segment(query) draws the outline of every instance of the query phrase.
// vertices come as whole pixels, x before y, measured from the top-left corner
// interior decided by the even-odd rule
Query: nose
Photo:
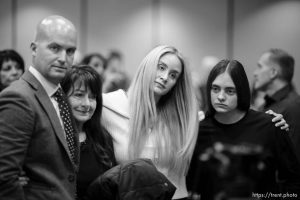
[[[18,73],[18,69],[17,71],[16,67],[12,67],[11,73],[14,75],[17,75]]]
[[[87,95],[85,96],[81,99],[81,105],[85,107],[89,108],[91,104],[91,102]]]
[[[218,100],[221,102],[225,100],[225,95],[224,91],[220,91],[220,93],[218,95]]]
[[[168,77],[168,73],[167,72],[163,72],[160,74],[160,78],[164,81],[166,81]]]
[[[66,61],[66,57],[67,53],[66,55],[66,50],[64,50],[60,51],[60,52],[58,61],[63,65]]]

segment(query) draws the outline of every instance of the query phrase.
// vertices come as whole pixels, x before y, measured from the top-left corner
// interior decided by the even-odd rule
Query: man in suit
[[[60,108],[58,100],[53,96],[60,87],[59,83],[64,77],[67,70],[72,64],[77,43],[77,33],[73,24],[68,20],[60,16],[49,16],[42,20],[37,26],[34,42],[31,43],[32,59],[32,64],[22,77],[0,93],[0,199],[10,200],[29,199],[35,200],[52,199],[74,200],[76,197],[76,173],[78,169],[78,137],[71,122],[71,128],[64,124],[64,114],[60,114]],[[22,186],[20,179],[21,176],[29,177],[27,184]],[[70,137],[73,139],[73,143],[68,142]]]

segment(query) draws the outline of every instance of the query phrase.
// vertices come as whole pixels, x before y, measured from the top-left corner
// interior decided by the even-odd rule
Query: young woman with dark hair
[[[73,66],[61,83],[62,88],[66,94],[79,132],[80,148],[80,160],[79,171],[77,179],[77,194],[80,199],[85,199],[86,191],[90,183],[101,174],[115,165],[115,159],[113,149],[112,139],[108,132],[102,127],[100,123],[102,111],[102,101],[101,82],[99,74],[90,66]]]
[[[250,89],[248,80],[243,65],[239,62],[235,60],[222,60],[213,68],[209,75],[207,83],[207,93],[209,108],[205,119],[199,123],[199,133],[188,177],[192,179],[190,189],[195,196],[201,193],[201,199],[213,199],[218,195],[223,195],[223,197],[252,197],[254,191],[263,194],[267,192],[278,193],[294,193],[299,195],[300,185],[300,166],[294,151],[293,146],[287,133],[279,128],[275,127],[271,120],[273,116],[250,109]],[[243,154],[248,155],[257,153],[260,159],[256,164],[254,159],[245,165],[248,160],[245,159],[232,163],[230,152],[236,157]],[[209,168],[203,168],[210,158],[215,158],[214,166]],[[231,174],[237,174],[237,177],[229,176],[230,167],[235,167]],[[250,182],[245,181],[246,175],[253,175],[248,177]],[[252,174],[253,169],[257,172]]]

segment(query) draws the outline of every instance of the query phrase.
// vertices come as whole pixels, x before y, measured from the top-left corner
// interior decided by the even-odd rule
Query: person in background
[[[111,51],[107,59],[107,67],[104,73],[104,75],[103,92],[106,93],[115,91],[119,89],[127,90],[128,89],[129,81],[130,83],[128,76],[125,71],[123,67],[123,58],[122,54],[118,51],[113,50],[115,51]]]
[[[201,194],[201,199],[213,199],[219,195],[230,197],[252,197],[253,192],[264,193],[268,192],[275,193],[287,193],[300,195],[300,178],[299,163],[296,158],[293,146],[287,133],[273,125],[269,115],[249,109],[250,105],[250,89],[248,79],[241,63],[235,60],[221,60],[212,70],[209,75],[207,85],[207,93],[209,105],[209,109],[205,119],[200,122],[197,142],[188,176],[195,180],[190,188],[192,195]],[[258,152],[262,162],[249,161],[247,170],[238,168],[232,172],[240,175],[237,177],[230,177],[227,182],[221,182],[219,177],[226,177],[226,172],[230,171],[231,162],[230,157],[219,151],[227,146],[231,146],[240,147],[238,152],[235,147],[235,156],[246,151],[251,155]],[[215,164],[211,167],[205,170],[200,163],[209,160],[210,155],[216,158],[222,163],[222,167],[214,171]],[[243,182],[243,178],[245,174],[251,174],[251,170],[255,170],[258,172],[249,177],[255,179],[248,182]],[[211,149],[207,151],[209,147],[216,146],[215,150]],[[248,161],[244,159],[242,163]],[[247,191],[247,187],[252,188]],[[214,151],[216,154],[211,155]],[[238,163],[233,163],[233,166]]]
[[[88,65],[94,68],[101,77],[103,80],[104,73],[106,69],[106,60],[104,56],[103,56],[99,53],[91,53],[83,57],[80,64],[83,65]]]
[[[79,132],[80,150],[80,156],[79,169],[77,181],[77,191],[78,199],[82,200],[87,198],[86,193],[88,187],[92,181],[107,170],[117,164],[114,157],[112,139],[108,132],[103,128],[99,122],[101,118],[102,110],[102,96],[101,87],[102,85],[100,76],[91,66],[73,66],[61,83],[61,87],[67,95],[76,124]]]
[[[300,162],[300,126],[299,122],[300,116],[300,97],[293,86],[292,81],[293,76],[294,72],[294,68],[295,62],[293,57],[289,54],[283,50],[279,49],[270,49],[262,54],[258,62],[257,68],[254,72],[254,89],[258,91],[262,92],[266,94],[265,98],[265,103],[262,110],[267,110],[271,109],[275,112],[282,114],[289,123],[290,127],[289,135],[296,149],[296,153]]]
[[[0,91],[1,91],[8,86],[14,81],[19,79],[24,72],[25,70],[24,61],[20,54],[18,53],[14,50],[10,49],[8,49],[0,51]]]
[[[129,160],[140,158],[147,158],[151,159],[155,166],[174,184],[177,189],[172,199],[186,199],[188,195],[185,180],[185,176],[193,151],[196,140],[198,123],[197,116],[198,108],[193,86],[192,88],[190,71],[179,52],[174,47],[161,45],[150,51],[142,61],[127,92],[123,90],[118,90],[114,92],[103,94],[103,109],[102,124],[113,137],[114,149],[117,162],[121,164]]]
[[[54,15],[46,17],[37,24],[34,40],[31,44],[32,64],[22,77],[9,86],[0,93],[0,199],[11,200],[19,200],[23,199],[40,200],[58,199],[71,200],[76,199],[76,175],[78,170],[79,148],[78,138],[76,132],[73,119],[65,99],[65,95],[61,91],[60,83],[72,63],[77,44],[77,32],[75,26],[67,19],[61,16]],[[29,178],[27,185],[21,184],[19,179],[22,175]]]

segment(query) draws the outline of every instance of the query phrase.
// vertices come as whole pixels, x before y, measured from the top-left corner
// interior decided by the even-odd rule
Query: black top
[[[111,157],[111,166],[106,166],[100,163],[96,158],[96,156],[91,144],[88,138],[85,142],[81,143],[80,150],[80,161],[79,170],[77,178],[77,196],[79,200],[83,200],[86,199],[86,192],[88,187],[98,176],[103,174],[106,171],[112,167],[116,165],[115,157],[113,152],[109,152]],[[110,141],[111,148],[113,151],[113,146],[112,141]]]
[[[158,171],[157,169],[150,159],[144,159],[140,158],[138,159],[130,160],[116,166],[106,172],[101,176],[98,177],[91,185],[88,190],[88,198],[91,200],[171,200],[175,192],[176,188],[165,175]]]
[[[296,149],[296,155],[298,155],[299,162],[300,160],[300,125],[299,121],[300,117],[300,97],[293,88],[289,85],[287,85],[275,93],[274,95],[265,97],[266,103],[265,107],[264,108],[265,111],[270,109],[274,111],[274,112],[281,113],[284,117],[290,127],[289,136],[291,137],[292,141],[293,142]]]
[[[278,184],[276,184],[276,171],[278,171],[277,178],[280,183],[282,191],[296,192],[300,192],[300,166],[298,162],[292,145],[287,133],[279,128],[276,128],[274,123],[271,122],[272,116],[257,111],[249,110],[241,120],[232,124],[224,124],[217,122],[214,118],[208,117],[200,122],[198,138],[189,172],[187,181],[188,189],[196,193],[215,193],[206,187],[217,185],[220,189],[220,182],[214,184],[212,178],[208,175],[211,171],[216,178],[216,174],[211,167],[206,170],[204,168],[199,172],[201,162],[209,158],[203,154],[207,148],[212,146],[217,142],[227,145],[244,145],[250,147],[251,151],[246,155],[239,154],[239,159],[237,159],[237,153],[231,150],[231,155],[235,154],[235,161],[239,160],[241,162],[231,162],[232,165],[237,165],[241,167],[247,163],[247,173],[251,174],[248,168],[255,162],[256,173],[254,175],[262,175],[253,180],[259,181],[256,187],[251,187],[258,192],[278,192]],[[214,156],[215,160],[221,160],[225,167],[229,154],[222,153]],[[213,194],[202,194],[202,199],[211,199],[209,198],[204,198],[205,195],[211,196]],[[235,168],[237,171],[242,169]]]

